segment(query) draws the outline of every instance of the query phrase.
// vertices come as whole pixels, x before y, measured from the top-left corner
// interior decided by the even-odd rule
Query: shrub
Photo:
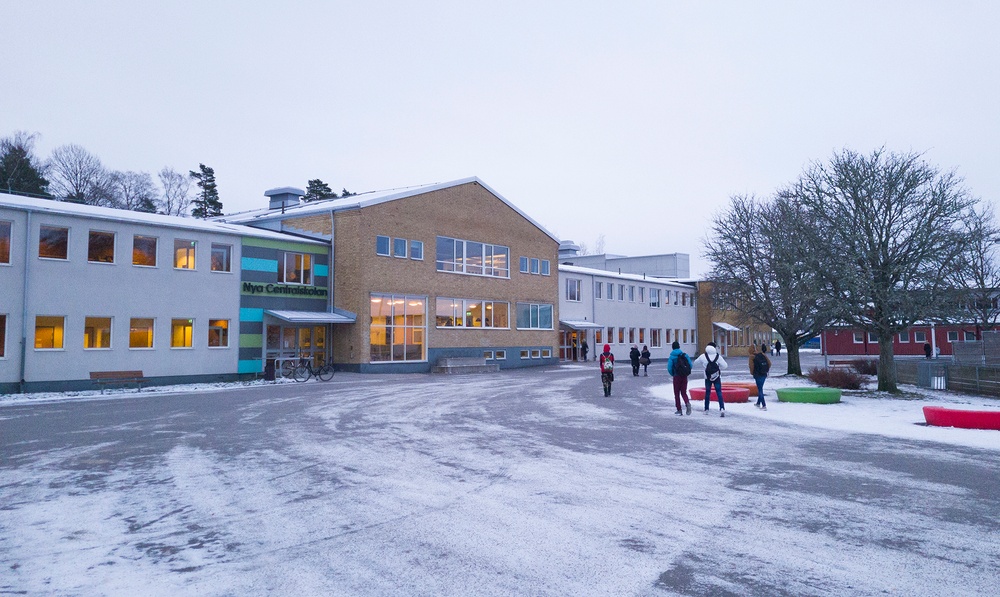
[[[851,366],[857,374],[866,375],[877,375],[877,366],[878,362],[876,360],[868,359],[858,359],[851,362]]]
[[[845,369],[836,369],[817,368],[810,370],[807,376],[810,380],[822,386],[835,388],[855,390],[861,388],[865,380],[863,376],[851,370]]]

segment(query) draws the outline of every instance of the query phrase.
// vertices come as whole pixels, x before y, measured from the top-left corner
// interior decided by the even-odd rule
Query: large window
[[[171,324],[171,348],[190,348],[193,346],[192,342],[193,338],[193,319],[172,319]]]
[[[370,330],[370,362],[392,362],[421,361],[425,360],[425,337],[426,297],[372,293],[370,300],[371,317]]]
[[[111,232],[96,231],[92,230],[89,232],[88,249],[88,261],[96,263],[113,263],[115,250],[115,234]]]
[[[509,248],[505,246],[488,244],[438,236],[436,240],[436,271],[461,273],[469,275],[496,277],[509,277]]]
[[[211,248],[211,271],[216,272],[231,272],[232,247],[231,245],[212,243]]]
[[[195,270],[196,241],[180,239],[175,239],[174,244],[174,269]]]
[[[523,303],[517,303],[517,329],[541,329],[548,330],[553,329],[553,306],[549,304]]]
[[[210,319],[208,323],[208,346],[218,348],[229,346],[228,334],[229,330],[229,320],[223,319]]]
[[[284,258],[279,261],[278,281],[286,283],[308,285],[312,284],[312,255],[308,254],[296,253],[289,252],[284,254]]]
[[[12,236],[12,223],[9,221],[0,221],[0,264],[10,264],[11,234]]]
[[[661,338],[661,330],[657,328],[651,328],[650,331],[650,347],[653,348],[662,347]]]
[[[6,355],[5,351],[6,341],[6,334],[7,314],[0,314],[0,358],[4,358]]]
[[[64,338],[64,316],[36,316],[34,349],[62,349]]]
[[[581,301],[581,280],[577,279],[566,279],[566,301],[579,302]]]
[[[509,303],[500,301],[479,300],[455,298],[440,297],[436,298],[436,326],[442,328],[494,328],[509,329]]]
[[[111,334],[112,320],[108,317],[85,317],[84,344],[84,349],[111,349]]]
[[[133,265],[140,266],[155,267],[157,263],[157,238],[144,236],[134,236],[133,241],[133,256],[132,261]]]
[[[38,249],[40,258],[67,260],[68,238],[69,230],[66,228],[41,225],[39,235],[39,245]]]
[[[154,320],[151,318],[132,318],[130,321],[129,348],[153,348],[154,326]]]

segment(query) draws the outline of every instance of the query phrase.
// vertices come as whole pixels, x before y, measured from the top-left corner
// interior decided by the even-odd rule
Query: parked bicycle
[[[316,377],[322,381],[327,381],[331,380],[335,372],[332,362],[326,362],[314,368],[312,364],[312,359],[302,358],[292,372],[292,377],[298,382],[302,382],[306,381],[311,377]]]

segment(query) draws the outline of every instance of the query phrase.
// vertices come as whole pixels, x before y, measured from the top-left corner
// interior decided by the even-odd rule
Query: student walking
[[[614,355],[611,353],[609,344],[604,344],[604,351],[600,356],[600,367],[602,383],[605,397],[610,397],[611,393],[611,386],[614,379],[613,371],[614,367]]]
[[[648,376],[648,366],[651,361],[651,354],[647,346],[643,345],[640,355],[639,361],[643,368],[643,376]]]
[[[672,376],[673,390],[675,399],[676,415],[682,415],[681,402],[681,396],[686,406],[686,414],[691,415],[692,410],[687,390],[688,378],[692,371],[692,365],[690,359],[682,349],[681,351],[679,342],[675,341],[672,344],[672,352],[670,353],[667,365],[668,373]]]
[[[775,350],[776,356],[780,356],[782,346],[780,340],[776,339],[774,344],[775,346]]]
[[[721,387],[721,371],[727,368],[728,364],[719,352],[714,342],[709,342],[704,351],[696,360],[694,364],[695,367],[704,367],[705,375],[705,407],[704,412],[708,415],[711,398],[711,388],[715,388],[719,404],[721,417],[725,417],[725,407]]]
[[[581,345],[582,359],[585,363],[587,360],[589,348],[586,338],[584,338]]]
[[[637,346],[638,345],[633,344],[629,355],[631,363],[632,368],[633,376],[638,376],[639,372],[639,361],[641,354]]]
[[[771,366],[771,362],[764,350],[758,351],[752,346],[749,350],[748,366],[757,386],[758,396],[755,406],[764,411],[767,411],[764,395],[764,384]]]

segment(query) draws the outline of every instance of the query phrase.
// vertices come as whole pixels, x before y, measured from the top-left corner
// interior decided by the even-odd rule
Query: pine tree
[[[341,197],[348,197],[356,195],[356,193],[353,193],[349,191],[345,188],[343,188],[341,193]]]
[[[222,215],[223,206],[220,200],[215,179],[214,169],[199,163],[200,172],[190,171],[189,176],[195,180],[197,185],[201,190],[192,202],[193,206],[191,216],[203,219]]]
[[[32,147],[35,136],[19,131],[12,136],[0,139],[0,192],[32,196],[49,197],[47,193],[49,182],[44,176],[41,168],[32,152]]]
[[[336,192],[332,191],[328,184],[319,179],[308,180],[307,190],[304,199],[307,201],[314,201],[326,199],[337,198],[338,196]]]

